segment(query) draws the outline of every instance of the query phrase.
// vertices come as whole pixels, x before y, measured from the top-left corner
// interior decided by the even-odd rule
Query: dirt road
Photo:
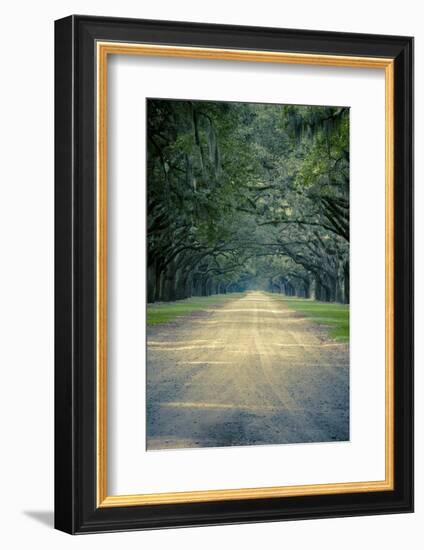
[[[349,439],[349,362],[348,345],[330,342],[314,324],[288,308],[283,298],[259,292],[251,292],[220,306],[214,307],[203,313],[180,319],[171,324],[151,327],[148,331],[147,402],[147,449],[152,449],[333,441]]]

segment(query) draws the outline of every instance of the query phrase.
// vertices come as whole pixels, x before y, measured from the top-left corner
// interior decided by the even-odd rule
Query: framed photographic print
[[[55,298],[55,526],[72,534],[123,530],[406,512],[413,510],[412,230],[413,142],[413,38],[403,37],[76,16],[56,21],[55,32]]]

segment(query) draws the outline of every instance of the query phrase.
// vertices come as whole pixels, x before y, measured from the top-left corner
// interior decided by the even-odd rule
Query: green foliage
[[[347,108],[273,105],[170,100],[148,100],[148,227],[149,301],[165,301],[197,294],[245,289],[260,284],[289,294],[294,293],[332,301],[348,301],[349,240],[349,113]]]

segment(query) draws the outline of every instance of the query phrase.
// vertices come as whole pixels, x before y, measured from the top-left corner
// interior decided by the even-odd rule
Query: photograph
[[[349,150],[350,110],[348,106],[299,105],[183,99],[146,98],[147,259],[146,264],[147,327],[146,332],[146,450],[176,449],[350,441],[349,328],[349,213],[350,173]]]
[[[25,310],[49,314],[54,325],[54,521],[55,530],[71,534],[114,533],[113,538],[156,530],[210,526],[214,533],[217,526],[293,521],[287,543],[299,547],[330,543],[325,526],[334,518],[349,518],[330,531],[337,544],[346,537],[346,521],[363,521],[390,545],[405,546],[404,533],[416,533],[420,523],[404,517],[382,529],[367,516],[414,512],[414,397],[413,189],[414,37],[419,17],[381,17],[381,10],[346,14],[324,5],[295,13],[299,6],[257,11],[250,20],[229,3],[215,22],[196,20],[196,10],[165,3],[158,18],[123,7],[114,16],[62,14],[54,23],[54,175],[54,310],[43,304]],[[36,220],[29,231],[22,225],[22,246],[15,246],[10,265],[21,294],[31,288],[25,283],[32,252],[40,253],[38,229],[46,223],[45,242],[52,227],[31,196],[53,213],[45,176],[53,170],[42,164],[42,178],[31,177],[38,160],[30,157],[28,163],[12,162],[8,188],[17,190],[18,208],[11,208],[8,229],[22,223],[21,208]],[[30,342],[28,362],[32,383],[22,386],[22,369],[16,369],[21,386],[34,394],[32,410],[40,410],[40,388],[52,390],[52,378],[34,367],[34,342]],[[43,105],[51,109],[50,95],[35,85],[33,101],[20,103],[38,117],[37,134],[51,130]],[[15,63],[13,93],[44,65],[24,63]],[[24,150],[15,109],[10,109],[12,126],[8,134]],[[53,82],[53,60],[48,58],[38,81]],[[22,330],[11,348],[12,367],[25,339]],[[27,521],[43,517],[25,498]],[[42,159],[48,138],[31,140]],[[52,424],[39,417],[50,449]],[[194,547],[217,543],[202,531]],[[29,534],[22,513],[12,530]],[[28,188],[28,200],[22,201],[22,185],[12,185],[18,175]],[[53,468],[53,462],[40,455],[39,472]],[[38,30],[44,26],[38,16],[25,18]],[[44,494],[52,485],[36,472]],[[16,411],[16,391],[5,409]],[[30,322],[32,334],[47,324]],[[243,527],[233,528],[237,547]],[[20,433],[29,422],[23,408]],[[10,291],[12,310],[16,311],[16,292]],[[263,541],[263,527],[253,546]],[[31,294],[40,298],[40,283]],[[38,32],[49,43],[51,34]],[[23,179],[17,166],[29,172]],[[44,274],[43,285],[53,280]]]

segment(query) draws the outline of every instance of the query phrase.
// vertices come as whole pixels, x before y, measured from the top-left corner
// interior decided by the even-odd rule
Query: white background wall
[[[53,86],[53,20],[72,13],[271,26],[342,31],[414,35],[416,39],[416,202],[419,214],[424,197],[422,186],[424,134],[423,126],[424,68],[424,28],[420,3],[412,0],[382,2],[321,0],[271,1],[185,0],[142,3],[127,0],[43,1],[33,2],[16,0],[2,7],[0,82],[0,260],[0,364],[1,368],[0,401],[1,448],[0,457],[0,542],[4,548],[74,548],[151,547],[196,548],[267,547],[345,549],[383,547],[387,550],[402,547],[422,548],[424,513],[424,407],[420,391],[423,386],[423,285],[417,285],[416,350],[416,513],[407,515],[308,521],[73,537],[52,530],[53,482]],[[416,281],[424,277],[423,248],[424,217],[419,215],[416,224]]]

